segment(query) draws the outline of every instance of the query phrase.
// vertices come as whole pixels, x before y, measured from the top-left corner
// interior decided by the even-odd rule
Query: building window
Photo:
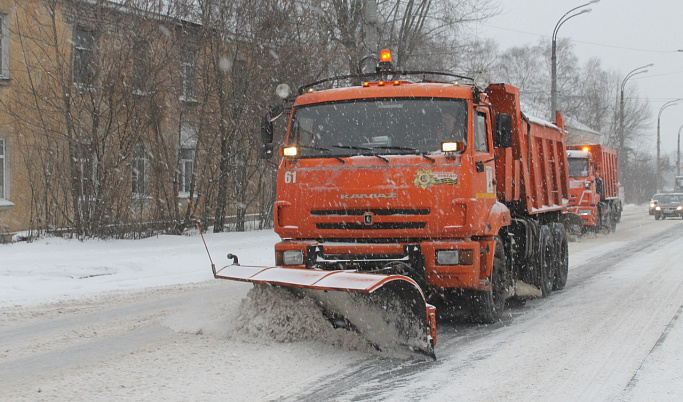
[[[134,150],[133,157],[133,161],[131,177],[131,188],[133,196],[140,197],[147,195],[146,188],[146,183],[147,167],[148,163],[144,146],[141,144],[137,144]]]
[[[139,40],[133,47],[132,85],[135,95],[144,95],[148,93],[149,79],[149,67],[148,69],[149,61],[149,47],[148,43]]]
[[[76,85],[89,86],[93,84],[96,70],[95,65],[95,57],[94,53],[95,45],[95,36],[93,32],[82,27],[77,26],[74,30],[73,49],[74,56],[73,65],[73,80]]]
[[[192,179],[194,171],[194,161],[197,139],[197,135],[194,122],[188,120],[181,122],[180,133],[180,146],[179,175],[178,179],[179,185],[178,191],[180,196],[187,196],[191,189]]]
[[[232,66],[232,83],[233,97],[238,98],[245,98],[247,91],[247,85],[248,81],[246,63],[242,60],[235,60]]]
[[[0,138],[0,199],[7,199],[8,197],[6,186],[7,181],[8,177],[6,158],[6,144],[4,139]]]
[[[193,171],[194,167],[194,148],[181,148],[180,167],[180,176],[179,180],[181,193],[190,193],[191,188]]]
[[[182,52],[181,67],[181,93],[180,100],[187,102],[196,102],[197,71],[196,64],[196,51],[192,50],[186,50]]]
[[[6,14],[0,14],[0,79],[9,79],[9,29],[8,22],[9,24],[9,19]]]
[[[76,152],[75,154],[79,164],[81,175],[80,179],[81,183],[82,193],[83,196],[90,195],[94,188],[97,164],[95,162],[96,159],[93,150],[92,144],[89,142],[83,142],[76,145]]]

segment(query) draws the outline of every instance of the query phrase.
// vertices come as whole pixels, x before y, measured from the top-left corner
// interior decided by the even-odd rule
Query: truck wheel
[[[660,215],[656,214],[655,215],[655,220],[659,220],[660,219]]]
[[[612,217],[611,212],[608,212],[601,220],[599,228],[599,232],[603,233],[604,234],[608,234],[611,232],[612,222]]]
[[[565,287],[568,275],[568,248],[567,235],[564,226],[558,223],[552,223],[550,226],[554,237],[557,263],[555,269],[556,268],[552,290],[560,290]]]
[[[548,297],[552,292],[555,274],[554,251],[554,242],[552,233],[550,229],[547,225],[542,225],[539,234],[539,248],[537,254],[537,262],[536,284],[542,292],[542,297]]]
[[[470,306],[472,317],[476,322],[485,323],[493,323],[499,320],[503,312],[508,294],[508,286],[507,282],[508,276],[505,251],[503,243],[500,237],[496,235],[496,244],[494,254],[494,259],[491,277],[491,288],[487,291],[475,292],[472,296],[472,302]]]

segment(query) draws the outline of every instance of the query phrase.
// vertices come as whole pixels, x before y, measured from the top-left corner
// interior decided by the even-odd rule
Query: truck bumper
[[[359,272],[368,272],[385,273],[394,270],[399,273],[404,269],[406,275],[411,277],[424,287],[484,290],[489,289],[488,277],[492,266],[495,241],[493,239],[482,241],[439,240],[404,243],[345,243],[286,240],[275,245],[276,265],[294,268],[308,268],[330,270],[355,270]],[[285,258],[285,253],[291,254],[302,253],[299,264],[286,265],[296,259]]]

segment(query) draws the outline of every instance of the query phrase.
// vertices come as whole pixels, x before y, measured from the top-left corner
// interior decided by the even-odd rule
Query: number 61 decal
[[[290,172],[292,171],[286,171],[284,175],[284,182],[288,184],[291,183],[296,183],[296,171]]]

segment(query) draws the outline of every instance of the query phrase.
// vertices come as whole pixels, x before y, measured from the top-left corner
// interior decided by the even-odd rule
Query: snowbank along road
[[[683,392],[683,221],[677,220],[655,221],[642,206],[627,208],[615,234],[592,236],[570,243],[570,269],[567,287],[550,297],[508,307],[504,319],[495,325],[481,326],[459,322],[438,322],[437,361],[408,360],[376,352],[353,333],[332,329],[311,304],[275,290],[254,289],[248,284],[217,280],[124,292],[119,291],[47,304],[6,307],[0,310],[0,387],[2,400],[101,400],[106,399],[205,400],[545,400],[552,398],[574,400],[682,400]],[[273,237],[269,234],[257,247],[271,254]]]

